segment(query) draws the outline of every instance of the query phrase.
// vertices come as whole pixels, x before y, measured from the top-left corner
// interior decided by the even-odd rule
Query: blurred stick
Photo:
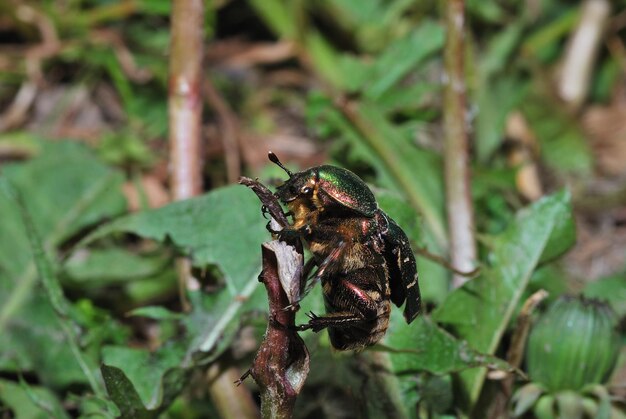
[[[444,53],[445,80],[444,95],[444,158],[447,214],[449,226],[450,252],[451,265],[461,271],[469,272],[473,270],[476,256],[476,249],[473,233],[473,210],[470,189],[470,177],[468,165],[468,137],[466,119],[466,94],[464,56],[464,0],[447,0],[445,4],[445,19],[447,30],[447,35]],[[463,275],[453,274],[452,288],[459,288],[467,279]]]
[[[580,15],[580,20],[569,42],[565,55],[558,84],[558,91],[561,98],[576,111],[584,101],[588,92],[593,69],[604,31],[608,24],[611,6],[608,0],[587,0],[582,5],[582,11]]]
[[[244,387],[237,387],[233,386],[233,382],[239,379],[240,372],[236,369],[231,367],[223,371],[219,370],[218,364],[214,364],[209,370],[208,375],[212,376],[209,380],[209,393],[218,411],[222,413],[228,413],[228,417],[244,419],[255,419],[260,417],[258,408],[250,392]],[[232,391],[223,391],[227,387]]]
[[[173,200],[182,200],[200,194],[202,190],[201,131],[201,114],[202,110],[201,89],[201,76],[203,49],[203,24],[204,10],[202,0],[175,0],[173,4],[171,27],[172,38],[170,50],[169,109],[170,180],[170,186]],[[191,265],[188,259],[179,259],[177,263],[180,296],[183,309],[188,311],[189,305],[186,296],[186,291],[198,288],[191,274]]]

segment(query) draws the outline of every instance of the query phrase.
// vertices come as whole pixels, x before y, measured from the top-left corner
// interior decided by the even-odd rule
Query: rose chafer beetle
[[[322,283],[326,312],[324,317],[309,313],[310,322],[297,327],[299,331],[310,329],[316,332],[328,327],[331,344],[338,350],[360,349],[378,342],[384,335],[388,326],[392,301],[398,308],[406,301],[404,316],[408,324],[412,322],[420,312],[420,295],[416,262],[406,234],[393,220],[380,209],[372,192],[358,176],[348,170],[330,165],[324,165],[293,173],[284,167],[275,154],[269,152],[269,159],[286,171],[290,178],[276,189],[276,197],[287,206],[293,219],[293,224],[276,233],[282,238],[295,236],[301,238],[308,246],[313,256],[305,267],[305,281],[316,265],[318,270],[311,279],[313,285],[318,279]]]

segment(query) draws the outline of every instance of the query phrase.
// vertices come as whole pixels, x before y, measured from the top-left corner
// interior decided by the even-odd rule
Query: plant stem
[[[251,372],[260,389],[261,397],[261,414],[264,419],[274,418],[279,419],[292,417],[296,399],[309,372],[309,354],[303,341],[295,330],[291,329],[295,326],[295,310],[284,310],[290,303],[279,279],[279,264],[285,263],[284,259],[290,257],[290,253],[281,253],[269,247],[267,242],[262,248],[263,269],[260,278],[267,290],[270,309],[270,320],[267,327],[265,338],[255,358]]]
[[[255,403],[250,392],[245,386],[234,386],[233,384],[239,377],[239,373],[235,368],[231,367],[223,371],[218,371],[218,365],[214,364],[209,371],[209,374],[213,373],[217,376],[213,379],[209,388],[209,392],[217,410],[225,416],[230,417],[244,419],[255,419],[260,417],[257,405]]]
[[[304,342],[295,329],[295,317],[298,306],[291,310],[285,309],[299,298],[290,292],[295,284],[299,290],[302,279],[303,250],[299,239],[290,239],[285,242],[276,240],[262,244],[262,271],[258,278],[265,286],[268,295],[269,311],[269,320],[264,339],[256,355],[252,368],[240,380],[251,374],[259,387],[261,395],[261,414],[264,419],[274,419],[291,418],[297,397],[309,372],[309,354]],[[265,186],[254,180],[241,177],[240,182],[253,190],[268,212],[280,227],[288,226],[288,221],[276,198]],[[296,267],[293,275],[284,273],[287,266]]]
[[[170,186],[173,200],[182,200],[200,194],[202,190],[201,127],[202,102],[201,97],[201,77],[203,49],[203,24],[204,10],[202,0],[177,0],[173,2],[171,31],[169,95],[169,133],[170,155]],[[195,288],[195,282],[190,273],[191,263],[187,260],[178,260],[178,266],[181,301],[184,309],[188,309],[189,304],[186,299],[186,291]]]
[[[575,30],[572,34],[566,51],[560,76],[558,82],[558,91],[560,96],[573,110],[577,110],[582,104],[586,98],[589,88],[594,65],[600,48],[602,44],[603,34],[610,18],[611,5],[608,0],[586,0],[581,6],[580,20]]]
[[[445,17],[447,33],[444,55],[445,76],[444,103],[444,159],[446,194],[446,205],[449,228],[451,264],[461,271],[471,271],[474,267],[474,261],[476,257],[476,249],[473,234],[473,212],[470,189],[468,161],[468,136],[466,124],[466,93],[464,59],[464,0],[446,0],[445,5]],[[455,273],[452,283],[453,289],[461,286],[467,279]]]

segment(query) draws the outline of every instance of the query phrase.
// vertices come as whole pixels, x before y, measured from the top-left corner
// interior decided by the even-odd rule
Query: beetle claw
[[[269,214],[269,211],[266,205],[262,205],[261,209],[262,215],[265,219],[268,219],[267,215]]]

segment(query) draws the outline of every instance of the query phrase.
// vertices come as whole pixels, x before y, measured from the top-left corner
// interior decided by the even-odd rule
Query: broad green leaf
[[[583,290],[583,294],[588,297],[601,299],[609,302],[620,318],[626,316],[626,274],[618,274],[618,275],[602,278],[587,284]]]
[[[13,414],[8,416],[17,419],[46,419],[51,417],[58,418],[69,418],[61,403],[56,397],[53,392],[44,387],[31,387],[24,383],[23,385],[7,380],[0,380],[0,404],[4,405],[3,414],[8,414],[5,409],[10,409]]]
[[[394,373],[399,374],[408,374],[421,371],[425,371],[440,375],[453,372],[457,372],[478,366],[486,366],[492,368],[506,370],[510,369],[507,363],[491,355],[483,354],[473,349],[466,341],[458,339],[442,329],[427,316],[422,315],[409,325],[406,324],[399,310],[392,310],[392,319],[385,344],[389,347]]]
[[[73,253],[63,266],[63,272],[71,282],[84,288],[91,287],[99,287],[114,284],[123,284],[133,280],[152,276],[163,270],[172,260],[160,254],[152,255],[141,255],[118,247],[103,249],[82,249]]]
[[[6,178],[1,178],[0,183],[0,190],[16,204],[21,214],[22,222],[26,231],[39,278],[45,291],[46,302],[51,305],[57,320],[63,331],[66,343],[74,358],[74,364],[78,364],[91,388],[96,395],[102,394],[99,381],[95,374],[93,365],[80,348],[79,333],[70,312],[71,308],[70,304],[64,295],[59,282],[54,273],[52,265],[47,259],[42,242],[35,227],[29,210],[20,194]]]
[[[133,385],[128,379],[124,373],[120,368],[103,365],[101,368],[104,381],[110,397],[120,410],[120,417],[124,419],[136,418],[137,419],[148,419],[157,417],[158,412],[152,411],[148,411],[143,404]]]
[[[244,186],[233,185],[219,189],[199,197],[173,203],[163,207],[134,214],[123,217],[103,226],[90,235],[83,243],[88,243],[114,233],[126,232],[163,242],[171,241],[180,251],[190,256],[195,266],[217,265],[225,276],[226,287],[234,294],[245,284],[249,278],[257,274],[260,263],[260,244],[269,238],[260,209],[260,203],[256,196]]]
[[[473,348],[486,354],[494,353],[532,274],[552,236],[564,234],[556,232],[562,220],[570,217],[571,211],[569,193],[561,192],[538,201],[519,213],[515,221],[504,233],[493,240],[488,266],[483,267],[481,276],[471,280],[462,287],[451,293],[441,306],[434,311],[433,318],[453,331],[455,335],[467,341]],[[485,368],[464,371],[461,375],[464,390],[470,403],[474,403],[479,395],[485,375]],[[565,228],[573,228],[570,224]]]
[[[5,187],[0,192],[0,212],[4,218],[0,226],[0,254],[4,255],[0,263],[0,333],[3,337],[4,350],[0,356],[0,370],[35,371],[41,380],[51,386],[63,386],[73,382],[84,382],[84,376],[65,340],[63,328],[42,288],[37,286],[37,270],[26,229],[22,220],[22,211],[12,198],[13,194]],[[110,169],[97,160],[87,148],[75,142],[39,142],[40,154],[28,162],[5,165],[1,175],[2,182],[11,183],[16,191],[23,197],[23,204],[30,214],[32,228],[41,239],[51,271],[55,271],[56,246],[83,229],[107,217],[115,216],[125,209],[125,203],[121,191],[122,175]],[[43,352],[36,348],[49,348]],[[51,294],[58,296],[58,289]],[[55,297],[54,302],[61,301]]]
[[[104,347],[102,352],[103,364],[102,370],[108,392],[120,410],[124,411],[124,404],[119,404],[114,395],[117,390],[122,391],[125,386],[131,385],[143,408],[154,411],[167,407],[179,393],[186,383],[187,374],[189,370],[179,367],[185,352],[184,344],[180,343],[165,345],[152,354],[147,350],[113,346]],[[121,369],[126,380],[112,379],[105,374],[112,374],[119,378],[111,368]]]
[[[191,339],[183,364],[189,365],[196,351],[209,352],[214,356],[227,347],[244,305],[249,308],[256,307],[260,309],[266,308],[266,302],[261,292],[257,292],[261,257],[260,252],[261,244],[269,239],[265,226],[267,221],[262,217],[258,198],[244,186],[234,185],[213,191],[203,196],[173,203],[164,207],[123,217],[102,227],[84,241],[90,242],[117,232],[128,232],[163,242],[170,242],[181,251],[191,256],[194,265],[201,267],[215,265],[224,276],[224,287],[210,296],[198,291],[189,294],[194,303],[194,312],[184,320]]]
[[[384,347],[389,351],[391,369],[397,378],[399,388],[402,394],[402,399],[408,411],[412,412],[416,402],[423,396],[420,392],[420,386],[416,386],[415,374],[419,372],[427,372],[437,375],[443,375],[451,373],[464,371],[477,366],[484,366],[492,369],[511,370],[508,364],[494,356],[481,353],[472,348],[465,340],[458,339],[439,327],[429,316],[421,315],[408,326],[405,321],[400,310],[392,309],[391,321]]]

